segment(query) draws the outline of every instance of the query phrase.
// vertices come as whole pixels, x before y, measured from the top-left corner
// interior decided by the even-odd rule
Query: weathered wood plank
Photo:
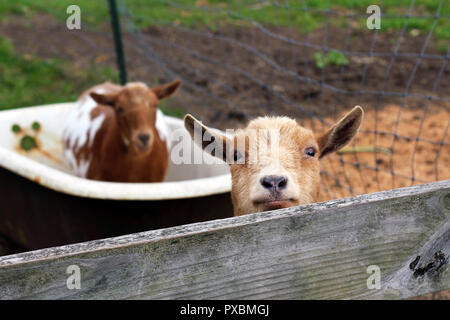
[[[141,233],[8,256],[0,257],[0,298],[5,299],[106,299],[248,299],[407,298],[450,288],[450,275],[448,264],[450,253],[450,179],[441,182],[304,206]],[[66,283],[69,276],[66,271],[70,265],[78,265],[81,271],[81,289],[68,290]],[[367,268],[372,265],[379,266],[381,274],[381,289],[367,289]]]

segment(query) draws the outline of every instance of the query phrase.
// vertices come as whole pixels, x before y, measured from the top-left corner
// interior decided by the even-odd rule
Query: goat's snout
[[[150,139],[150,134],[139,134],[138,137],[140,141],[143,145],[147,145]]]
[[[138,133],[135,137],[135,143],[137,148],[142,152],[149,152],[151,149],[151,143],[152,137],[151,133],[147,133],[141,132],[142,133]]]
[[[288,182],[288,178],[284,176],[270,175],[269,176],[265,176],[260,179],[260,182],[262,186],[266,189],[270,190],[272,192],[278,192],[278,191],[286,188]]]

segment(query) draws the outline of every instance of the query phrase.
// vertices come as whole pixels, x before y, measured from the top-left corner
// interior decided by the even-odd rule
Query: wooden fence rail
[[[0,257],[0,299],[344,299],[348,298],[371,299],[407,298],[450,288],[449,258],[450,251],[450,180],[434,183],[263,213],[181,226]],[[67,282],[71,283],[75,276],[73,264],[80,269],[80,289],[69,289]],[[377,279],[378,269],[380,277],[379,289]]]

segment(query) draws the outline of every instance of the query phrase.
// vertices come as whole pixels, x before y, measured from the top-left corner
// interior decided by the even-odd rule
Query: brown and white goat
[[[261,117],[251,121],[245,129],[237,130],[232,137],[225,136],[203,125],[191,115],[185,115],[185,126],[195,143],[205,151],[227,162],[230,166],[232,181],[231,195],[234,208],[234,216],[317,202],[320,186],[320,168],[319,159],[338,150],[351,141],[358,131],[363,118],[363,111],[361,107],[357,106],[324,133],[316,137],[312,131],[301,126],[294,120],[287,117]]]
[[[64,154],[71,167],[77,175],[89,179],[120,182],[158,182],[164,179],[168,167],[169,151],[169,140],[167,127],[162,113],[158,108],[159,101],[173,94],[180,87],[181,81],[175,81],[155,88],[150,88],[140,82],[129,83],[124,86],[107,83],[100,84],[89,89],[80,96],[77,107],[73,111],[67,120],[63,133],[63,140]]]

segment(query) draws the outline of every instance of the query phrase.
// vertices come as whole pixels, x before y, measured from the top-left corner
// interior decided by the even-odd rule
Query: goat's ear
[[[91,92],[90,94],[91,98],[99,104],[106,105],[114,105],[115,100],[117,96],[117,94],[115,93],[110,93],[102,94],[94,92]]]
[[[223,161],[227,162],[227,149],[226,147],[227,143],[232,144],[233,142],[224,135],[205,126],[191,115],[187,114],[184,118],[184,124],[186,129],[189,133],[193,141],[206,152],[213,156],[217,157]]]
[[[175,80],[175,81],[159,86],[155,88],[151,89],[155,93],[159,100],[163,99],[170,96],[171,95],[179,88],[181,84],[181,80]]]
[[[361,125],[363,119],[364,113],[363,109],[359,106],[356,106],[339,121],[317,139],[320,151],[319,159],[330,153],[337,151],[349,143],[352,139],[357,133]]]

